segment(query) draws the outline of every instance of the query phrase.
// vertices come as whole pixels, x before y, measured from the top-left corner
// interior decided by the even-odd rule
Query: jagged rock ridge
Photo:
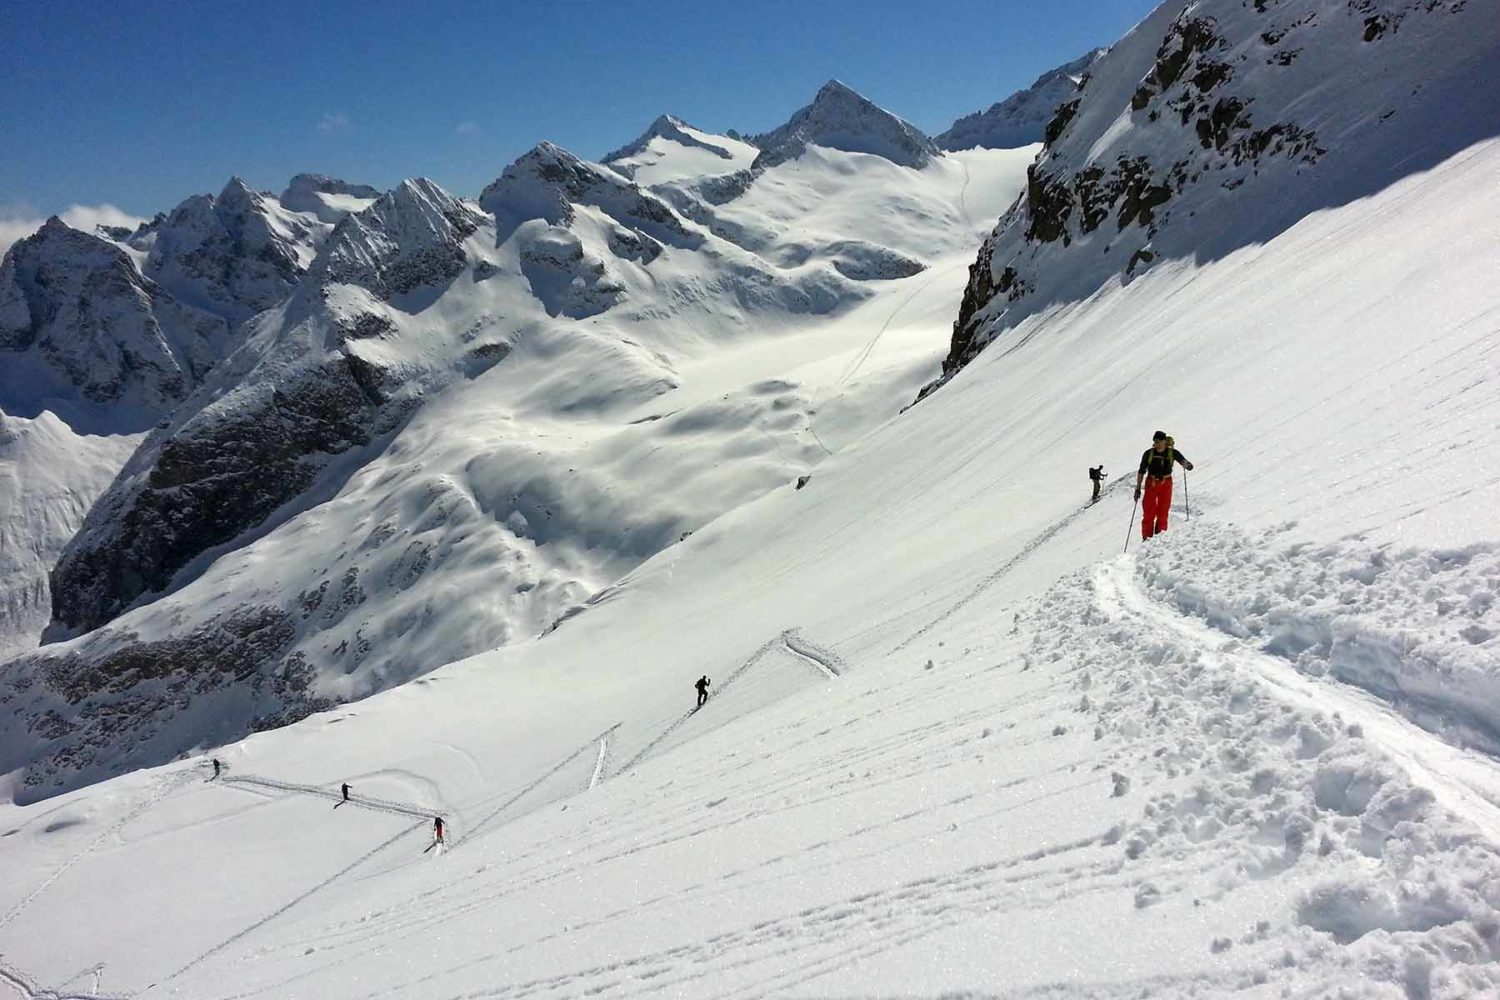
[[[1315,209],[1370,194],[1424,164],[1432,165],[1496,131],[1492,94],[1500,90],[1500,22],[1463,0],[1257,0],[1253,3],[1211,0],[1183,9],[1160,7],[1093,65],[1080,97],[1061,105],[1047,127],[1048,142],[1029,171],[1027,191],[978,251],[942,375],[924,394],[953,376],[987,344],[1049,304],[1086,297],[1108,281],[1129,281],[1165,258],[1221,255],[1250,242],[1263,241]],[[1424,123],[1418,141],[1399,124],[1407,118]]]

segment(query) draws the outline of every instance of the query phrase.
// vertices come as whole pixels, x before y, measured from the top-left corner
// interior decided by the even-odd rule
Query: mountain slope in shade
[[[279,197],[282,206],[289,211],[310,214],[325,223],[335,224],[351,213],[364,210],[382,193],[369,185],[354,184],[320,174],[304,173],[294,176]]]
[[[1082,299],[1108,283],[1128,281],[1163,261],[1216,259],[1243,246],[1265,241],[1311,212],[1356,200],[1495,133],[1500,119],[1500,21],[1490,4],[1393,0],[1353,4],[1324,0],[1245,4],[1223,1],[1159,8],[1094,64],[1081,96],[1061,108],[1049,131],[1054,135],[1031,169],[1025,198],[1006,214],[977,257],[944,370],[953,374],[994,338],[1042,309]]]
[[[956,150],[975,148],[1015,148],[1044,141],[1047,124],[1052,121],[1059,107],[1075,98],[1089,69],[1107,50],[1097,49],[1043,74],[1028,88],[1018,91],[987,109],[960,118],[946,131],[933,137],[933,142],[943,150]]]

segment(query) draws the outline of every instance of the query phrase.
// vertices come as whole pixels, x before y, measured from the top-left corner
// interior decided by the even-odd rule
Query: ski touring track
[[[1364,736],[1404,770],[1413,782],[1431,792],[1439,804],[1481,830],[1494,843],[1500,846],[1500,761],[1453,745],[1411,723],[1366,692],[1337,681],[1308,677],[1285,660],[1250,649],[1241,640],[1217,631],[1205,623],[1180,614],[1152,600],[1135,582],[1133,557],[1122,557],[1096,568],[1093,580],[1101,610],[1113,620],[1135,617],[1197,649],[1209,667],[1239,668],[1250,674],[1282,700],[1310,712],[1335,715],[1346,724],[1358,724]]]
[[[1121,476],[1102,490],[1100,500],[1089,503],[1056,521],[1030,540],[1019,550],[996,569],[984,577],[966,593],[941,613],[916,630],[890,650],[891,654],[903,651],[932,630],[954,616],[1014,569],[1034,552],[1064,530],[1076,522],[1092,507],[1103,500],[1106,495],[1118,491],[1127,480]]]
[[[307,795],[331,800],[338,805],[347,804],[365,809],[428,820],[442,813],[442,809],[375,798],[351,795],[346,801],[339,792],[317,786],[287,782],[255,775],[241,775],[222,778],[217,782],[223,785],[259,789],[267,791]]]
[[[163,979],[146,987],[143,993],[162,983],[171,981],[196,967],[209,958],[280,917],[302,902],[324,889],[407,836],[426,828],[427,822],[425,815],[421,821],[406,827],[325,879],[310,887],[277,909],[206,950]]]
[[[473,825],[470,832],[476,832],[494,821],[507,809],[576,759],[597,746],[598,757],[587,788],[593,788],[602,777],[608,754],[609,738],[622,724],[618,723],[580,746],[548,770],[511,796]]]
[[[714,698],[723,697],[734,683],[772,651],[779,649],[801,662],[813,666],[828,679],[837,679],[842,668],[842,662],[837,655],[810,642],[798,634],[795,629],[789,629],[766,641],[732,671],[715,690]],[[615,774],[624,773],[646,758],[683,725],[698,712],[696,707],[684,713],[660,733],[621,767]]]
[[[169,794],[198,777],[193,770],[184,770],[160,780],[150,794],[126,814],[96,836],[91,841],[54,871],[26,896],[14,905],[0,919],[1,930],[17,917],[48,888],[71,869],[137,818],[154,807]]]
[[[79,993],[48,989],[40,986],[24,973],[0,960],[0,987],[7,987],[17,996],[27,1000],[128,1000],[124,995],[103,993]]]

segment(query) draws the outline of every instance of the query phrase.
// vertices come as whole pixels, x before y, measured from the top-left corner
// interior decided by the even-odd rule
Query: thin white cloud
[[[353,128],[353,123],[349,116],[343,113],[324,112],[316,127],[318,132],[328,134],[347,132]]]
[[[464,121],[457,124],[454,130],[456,134],[463,136],[471,136],[478,135],[480,131],[479,127],[475,122],[469,121]]]
[[[97,225],[124,226],[132,229],[147,220],[107,203],[92,206],[74,203],[59,214],[63,221],[73,228],[92,233]],[[30,204],[0,206],[0,254],[15,242],[31,235],[45,223],[46,219]]]

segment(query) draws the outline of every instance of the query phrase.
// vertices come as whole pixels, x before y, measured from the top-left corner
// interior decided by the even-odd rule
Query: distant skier
[[[435,817],[433,829],[434,837],[434,844],[440,846],[445,846],[445,825],[442,817]]]
[[[222,764],[217,758],[212,758],[213,773],[213,778],[216,779],[220,777]]]
[[[711,682],[707,676],[703,674],[694,685],[697,690],[697,702],[695,708],[701,708],[706,702],[708,698],[708,689]]]
[[[348,802],[350,797],[350,785],[346,782],[341,784],[342,802]]]
[[[1092,494],[1090,504],[1097,502],[1100,496],[1102,481],[1107,475],[1104,471],[1103,465],[1096,467],[1090,467],[1089,472],[1089,477],[1092,482]]]
[[[1172,438],[1159,430],[1154,433],[1152,446],[1144,452],[1139,466],[1135,491],[1135,500],[1142,500],[1142,482],[1145,481],[1142,528],[1142,539],[1150,539],[1154,534],[1167,531],[1172,492],[1172,474],[1174,461],[1189,471],[1195,466],[1176,449]]]

